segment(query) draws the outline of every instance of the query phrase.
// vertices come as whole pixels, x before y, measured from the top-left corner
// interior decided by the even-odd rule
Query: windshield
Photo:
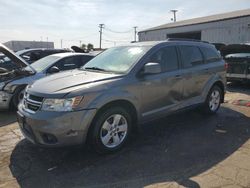
[[[111,48],[105,51],[91,60],[86,65],[82,67],[82,69],[89,70],[100,71],[118,73],[126,73],[145,53],[149,48],[149,47],[126,46],[127,47],[117,47]]]
[[[52,55],[50,56],[48,56],[41,59],[37,61],[36,61],[31,65],[29,66],[32,66],[35,70],[36,72],[40,72],[44,71],[47,67],[49,67],[54,64],[57,60],[61,58],[60,56]],[[25,70],[29,71],[31,70],[30,67],[26,67]]]

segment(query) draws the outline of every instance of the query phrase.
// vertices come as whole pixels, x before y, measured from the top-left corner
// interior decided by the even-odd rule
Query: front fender
[[[138,97],[137,97],[129,92],[127,91],[114,91],[110,92],[106,92],[98,96],[93,100],[91,102],[88,106],[89,109],[100,109],[104,106],[112,102],[120,101],[124,101],[128,102],[133,105],[137,112],[137,117],[139,118],[138,112],[140,111],[140,103]]]

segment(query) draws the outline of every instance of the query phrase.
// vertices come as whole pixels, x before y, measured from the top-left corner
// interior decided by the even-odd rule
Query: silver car
[[[16,108],[18,104],[23,97],[25,87],[29,84],[31,84],[35,81],[42,78],[62,71],[71,70],[77,68],[79,68],[85,64],[96,55],[92,54],[86,53],[76,53],[66,52],[64,53],[59,53],[48,56],[38,60],[31,65],[28,64],[23,61],[23,63],[21,67],[11,71],[6,70],[5,73],[0,74],[0,110],[5,110],[11,107],[15,107]],[[22,61],[17,55],[15,60],[11,62],[16,63]],[[5,57],[8,59],[10,58]]]
[[[159,42],[146,42],[130,44],[126,46],[115,47],[107,50],[90,61],[80,69],[56,74],[39,80],[26,88],[24,99],[18,107],[18,119],[20,127],[25,137],[33,143],[52,147],[81,144],[87,142],[98,152],[104,153],[117,151],[125,144],[134,129],[146,122],[168,115],[181,109],[201,104],[205,112],[212,114],[216,113],[224,99],[225,71],[224,62],[213,45],[203,42],[179,40],[168,40]]]

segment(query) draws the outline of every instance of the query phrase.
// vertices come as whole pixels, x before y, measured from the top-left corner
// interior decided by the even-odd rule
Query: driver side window
[[[152,62],[159,63],[161,66],[162,72],[166,72],[176,70],[178,69],[178,58],[176,48],[173,46],[170,46],[162,48],[156,52],[150,57],[148,62]]]

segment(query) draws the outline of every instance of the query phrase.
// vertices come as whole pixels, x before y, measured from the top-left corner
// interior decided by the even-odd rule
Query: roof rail
[[[210,43],[208,41],[204,41],[196,39],[182,38],[167,38],[167,41],[186,41],[197,42]]]

